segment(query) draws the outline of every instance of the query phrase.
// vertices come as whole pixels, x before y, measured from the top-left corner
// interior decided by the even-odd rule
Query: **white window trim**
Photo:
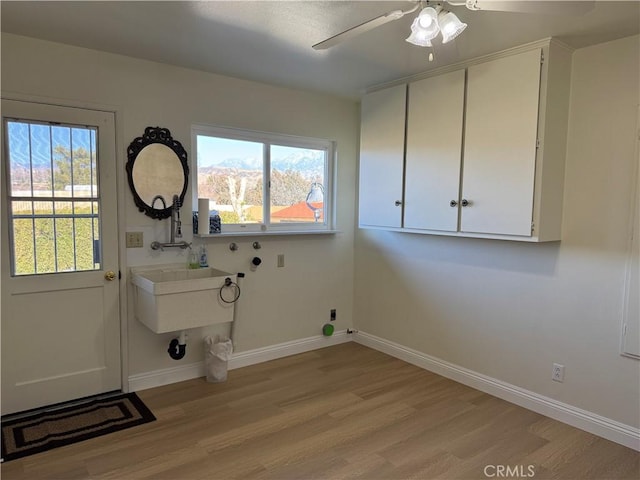
[[[221,234],[197,235],[201,237],[209,237],[248,233],[265,234],[288,234],[331,233],[335,232],[335,220],[336,216],[335,205],[335,179],[336,147],[335,142],[330,140],[264,132],[201,124],[193,124],[191,129],[192,149],[192,195],[193,205],[197,205],[198,193],[197,136],[201,135],[262,143],[265,147],[263,169],[263,179],[264,202],[263,217],[264,223],[246,224],[223,224]],[[270,190],[266,184],[270,169],[269,145],[275,145],[322,150],[326,152],[325,170],[324,174],[325,182],[325,220],[321,223],[270,223]]]

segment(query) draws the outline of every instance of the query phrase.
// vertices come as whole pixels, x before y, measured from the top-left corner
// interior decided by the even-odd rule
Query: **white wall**
[[[522,244],[515,242],[441,237],[361,230],[356,233],[355,262],[355,328],[469,369],[632,426],[639,427],[640,362],[620,355],[620,333],[626,248],[628,244],[633,165],[636,113],[639,100],[639,40],[636,36],[575,51],[573,58],[572,83],[562,241],[546,244]],[[565,364],[565,383],[550,380],[553,362]]]
[[[125,180],[126,146],[148,126],[162,126],[170,129],[174,138],[182,142],[192,162],[190,131],[191,123],[210,124],[329,139],[337,141],[337,228],[342,232],[336,235],[207,240],[210,264],[229,271],[246,273],[236,323],[236,351],[243,351],[320,334],[331,308],[337,308],[336,330],[351,326],[353,294],[353,249],[354,193],[359,113],[355,102],[334,97],[282,88],[18,36],[2,34],[2,93],[53,99],[62,104],[103,106],[117,111],[119,180]],[[134,319],[132,299],[129,294],[127,319],[129,375],[199,362],[203,357],[201,337],[206,334],[229,332],[227,327],[190,330],[187,356],[181,361],[171,360],[166,352],[172,334],[156,335]],[[154,221],[137,211],[125,181],[119,187],[124,190],[121,212],[127,231],[144,231],[145,249],[127,249],[125,267],[186,261],[185,251],[152,252],[148,246],[152,240],[166,241],[169,221]],[[257,253],[264,261],[256,272],[249,272],[249,260]],[[191,241],[190,214],[185,214],[185,240]],[[276,255],[285,254],[286,268],[276,268]],[[184,212],[192,211],[190,188],[185,199]],[[232,240],[240,245],[239,251],[232,253],[227,247]],[[259,240],[264,248],[256,252],[250,247],[254,240]]]
[[[257,272],[248,272],[252,238],[236,240],[241,250],[232,254],[228,249],[229,238],[208,241],[211,263],[224,269],[247,272],[238,313],[236,347],[242,351],[318,334],[330,308],[338,308],[337,329],[350,326],[353,312],[358,329],[638,428],[639,424],[639,361],[619,356],[621,305],[631,192],[636,106],[638,102],[639,38],[633,37],[579,50],[574,55],[562,242],[539,245],[358,230],[355,235],[355,280],[353,236],[358,126],[358,106],[349,100],[286,89],[12,35],[2,34],[2,92],[58,99],[62,103],[104,105],[117,110],[118,154],[122,181],[126,146],[149,125],[168,127],[190,154],[190,123],[205,123],[332,139],[338,141],[338,228],[344,233],[326,237],[261,238],[263,264]],[[192,331],[187,357],[176,363],[165,354],[170,335],[154,335],[128,314],[129,374],[138,374],[202,360],[199,337],[219,330]],[[167,234],[166,222],[151,221],[136,210],[127,186],[123,184],[125,230],[145,232],[145,245]],[[127,249],[127,266],[184,261],[184,252],[155,252]],[[550,380],[552,362],[566,365],[565,383]],[[275,255],[285,253],[287,268],[275,268]],[[185,210],[191,210],[189,191]]]

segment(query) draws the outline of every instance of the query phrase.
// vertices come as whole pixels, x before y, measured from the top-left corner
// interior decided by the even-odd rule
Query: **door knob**
[[[401,206],[402,204],[403,203],[399,200],[396,200],[395,202],[395,206]]]
[[[456,207],[458,204],[459,203],[455,200],[451,200],[450,203],[450,207]]]
[[[111,271],[107,271],[104,276],[107,281],[111,281],[115,280],[116,276],[115,272]]]
[[[466,199],[462,199],[461,204],[464,207],[466,207],[470,205],[470,202]]]

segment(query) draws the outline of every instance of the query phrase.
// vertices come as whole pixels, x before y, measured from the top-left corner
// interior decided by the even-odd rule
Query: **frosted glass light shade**
[[[460,21],[454,13],[442,10],[438,16],[438,22],[443,39],[442,42],[443,44],[447,43],[455,38],[467,28],[467,24]]]
[[[437,19],[438,15],[436,11],[433,7],[427,7],[422,10],[418,16],[418,23],[420,27],[433,33],[434,37],[437,35],[439,29]]]
[[[433,46],[430,39],[421,38],[418,34],[412,32],[408,38],[405,40],[408,42],[418,46],[428,47],[432,47]]]
[[[428,13],[422,16],[422,11],[419,16],[414,19],[411,28],[411,35],[405,40],[408,42],[418,46],[423,46],[432,47],[431,40],[436,37],[439,32],[438,24],[434,16]],[[422,24],[429,24],[427,28],[423,27]],[[425,18],[431,20],[430,24]],[[430,7],[426,7],[423,11],[428,9]],[[431,9],[435,14],[435,9]]]

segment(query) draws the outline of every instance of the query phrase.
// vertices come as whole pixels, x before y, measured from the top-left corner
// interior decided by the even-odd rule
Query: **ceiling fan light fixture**
[[[415,18],[411,26],[411,35],[405,40],[408,42],[418,46],[424,46],[431,47],[432,45],[431,40],[437,36],[440,31],[437,22],[436,17],[431,15],[428,11],[423,17],[421,12],[419,16]],[[428,27],[424,27],[423,24],[428,24]],[[426,20],[426,18],[430,18],[430,22]],[[431,9],[433,12],[435,15],[435,10]],[[423,11],[428,9],[424,8]]]
[[[404,10],[395,10],[384,14],[348,29],[312,46],[316,50],[322,50],[332,47],[340,42],[370,30],[391,21],[419,11],[411,26],[411,33],[406,41],[419,46],[426,46],[431,47],[431,40],[437,37],[438,33],[442,33],[442,43],[446,44],[461,34],[468,27],[455,14],[447,10],[443,9],[443,5],[449,5],[455,8],[466,6],[467,10],[474,11],[480,10],[530,13],[547,13],[548,5],[540,5],[555,3],[553,8],[563,13],[583,14],[593,9],[596,2],[592,0],[588,1],[554,2],[515,0],[413,0],[413,6]],[[559,4],[567,4],[561,8]]]
[[[405,40],[408,42],[413,44],[417,46],[428,47],[432,47],[431,39],[423,36],[425,35],[421,35],[421,32],[416,32],[412,31],[411,35]]]
[[[443,38],[442,43],[445,44],[454,39],[466,29],[467,24],[460,21],[458,17],[453,13],[445,10],[441,10],[438,15],[438,24]]]
[[[432,7],[426,7],[419,13],[418,18],[418,22],[421,28],[432,30],[432,29],[436,29],[436,36],[438,29],[437,18],[437,14],[436,10]]]

